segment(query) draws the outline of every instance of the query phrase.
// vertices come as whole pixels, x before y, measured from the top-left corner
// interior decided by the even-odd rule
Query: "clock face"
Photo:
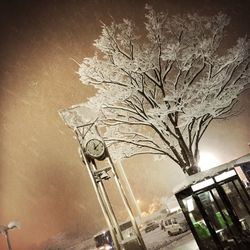
[[[87,142],[85,147],[86,149],[87,154],[92,157],[97,159],[102,157],[103,156],[105,152],[105,148],[104,144],[101,140],[97,139],[92,139]]]

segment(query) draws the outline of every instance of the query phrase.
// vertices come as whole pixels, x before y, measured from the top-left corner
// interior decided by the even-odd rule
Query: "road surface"
[[[142,236],[148,250],[197,250],[199,249],[195,241],[191,232],[190,231],[180,234],[176,236],[168,236],[168,233],[163,231],[164,230],[160,230],[160,228],[155,229],[155,230],[148,233],[142,233]]]

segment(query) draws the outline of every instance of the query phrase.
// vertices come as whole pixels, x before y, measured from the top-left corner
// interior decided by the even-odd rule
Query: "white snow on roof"
[[[250,153],[248,154],[236,159],[229,162],[210,169],[205,171],[203,171],[191,176],[186,176],[185,181],[180,184],[176,186],[173,190],[173,192],[174,194],[186,188],[191,185],[199,182],[203,180],[213,176],[225,170],[228,170],[238,165],[246,162],[250,162]]]

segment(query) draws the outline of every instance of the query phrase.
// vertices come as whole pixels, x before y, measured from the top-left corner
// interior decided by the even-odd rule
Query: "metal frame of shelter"
[[[227,165],[218,168],[202,175],[198,175],[197,180],[193,175],[190,182],[175,194],[178,201],[195,239],[198,245],[201,250],[216,249],[241,249],[239,250],[249,249],[250,243],[250,191],[242,181],[235,167],[242,167],[250,164],[250,155],[247,157],[249,161],[238,163],[234,161]]]

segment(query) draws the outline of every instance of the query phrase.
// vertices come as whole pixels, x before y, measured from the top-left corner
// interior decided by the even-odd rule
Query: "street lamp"
[[[7,243],[8,247],[8,250],[12,250],[9,234],[9,232],[8,231],[16,228],[20,228],[20,223],[16,221],[11,221],[7,226],[5,225],[0,225],[0,234],[3,234],[6,238]]]
[[[133,203],[136,209],[139,221],[140,224],[142,220],[141,216],[142,218],[142,213],[140,208],[138,200],[137,201],[134,195],[133,191],[129,182],[126,174],[121,161],[117,161],[120,173],[125,185],[128,192],[130,196],[131,200]]]

